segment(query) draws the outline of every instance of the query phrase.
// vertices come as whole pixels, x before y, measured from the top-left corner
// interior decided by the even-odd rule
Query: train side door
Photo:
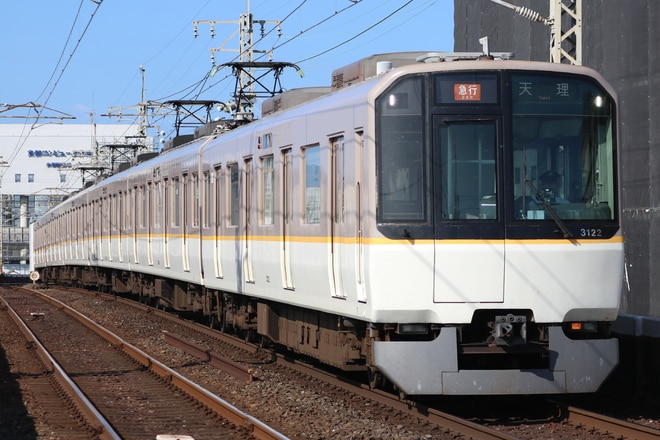
[[[216,278],[223,278],[221,244],[222,246],[222,236],[224,223],[223,210],[222,210],[224,199],[222,190],[223,188],[222,169],[219,165],[214,168],[214,178],[213,182],[214,186],[214,229],[215,227],[214,250],[215,274]]]
[[[182,263],[184,271],[189,272],[190,270],[189,254],[190,212],[190,196],[189,192],[190,188],[189,181],[189,174],[183,174],[182,179],[183,186],[182,191],[182,221],[181,225],[182,229]]]
[[[288,148],[282,151],[282,179],[283,183],[282,188],[282,239],[281,258],[282,280],[283,288],[293,290],[294,286],[292,278],[291,263],[291,228],[293,220],[293,165],[292,150]]]
[[[344,274],[343,268],[353,268],[349,265],[346,265],[344,256],[349,254],[343,250],[345,244],[344,211],[344,176],[345,172],[344,161],[344,137],[341,136],[330,139],[331,158],[330,163],[331,185],[331,218],[330,225],[331,231],[330,250],[331,254],[330,259],[331,266],[330,270],[332,281],[332,295],[335,297],[344,298],[348,295],[345,290],[344,281],[342,277]]]
[[[144,195],[143,205],[143,209],[147,211],[143,213],[143,218],[146,224],[147,232],[147,253],[148,263],[151,267],[154,264],[153,259],[153,232],[152,228],[153,222],[153,207],[152,203],[153,197],[153,190],[152,183],[148,181],[146,193]]]
[[[252,210],[252,193],[254,173],[252,167],[253,162],[251,158],[249,158],[244,161],[245,171],[245,184],[243,185],[244,191],[243,197],[244,201],[243,250],[242,256],[244,279],[246,283],[254,283],[254,278],[252,269],[251,252],[251,242]]]
[[[433,165],[432,169],[434,190],[435,243],[434,302],[503,302],[504,266],[504,226],[500,208],[497,202],[497,188],[501,186],[501,177],[497,171],[497,164],[501,162],[501,122],[499,117],[454,117],[447,115],[435,115],[433,122]]]
[[[171,196],[170,179],[164,178],[162,187],[164,192],[163,199],[163,255],[164,267],[168,268],[170,267],[169,248],[169,233],[171,225],[171,213],[170,213],[172,202],[170,198]]]
[[[138,247],[138,242],[139,212],[138,212],[141,207],[139,198],[142,191],[142,187],[140,187],[139,192],[136,185],[130,193],[130,219],[129,223],[132,230],[132,246],[133,262],[137,264],[141,262],[139,260]]]

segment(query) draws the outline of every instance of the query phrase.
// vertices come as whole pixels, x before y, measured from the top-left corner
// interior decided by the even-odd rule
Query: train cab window
[[[426,220],[427,210],[424,188],[428,187],[425,163],[422,100],[423,77],[409,77],[395,84],[392,88],[381,95],[376,101],[377,115],[376,155],[377,153],[378,217],[379,223],[403,222],[422,222]]]
[[[321,179],[320,173],[321,169],[320,160],[320,147],[318,145],[310,147],[303,148],[304,166],[304,197],[305,215],[304,219],[306,224],[318,224],[320,221]]]
[[[228,200],[230,217],[229,218],[229,226],[238,226],[239,220],[240,198],[239,173],[238,164],[231,164],[227,166],[228,172],[229,183],[228,187],[229,191],[229,196]]]
[[[614,105],[612,99],[592,81],[584,78],[534,74],[526,73],[512,75],[512,125],[514,160],[514,219],[519,220],[543,220],[555,215],[564,220],[613,220],[616,212],[615,170],[613,121]]]
[[[273,156],[261,157],[261,163],[262,177],[261,182],[262,186],[261,190],[262,210],[261,208],[262,214],[261,221],[263,225],[272,225],[274,222],[274,179]]]

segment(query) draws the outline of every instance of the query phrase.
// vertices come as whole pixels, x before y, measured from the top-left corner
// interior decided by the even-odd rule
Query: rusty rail
[[[252,382],[254,378],[252,369],[238,363],[226,357],[184,339],[177,335],[167,331],[163,330],[164,339],[166,343],[182,350],[186,353],[195,357],[231,375],[236,378],[245,382]]]

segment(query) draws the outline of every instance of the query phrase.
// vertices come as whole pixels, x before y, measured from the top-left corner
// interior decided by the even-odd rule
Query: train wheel
[[[382,388],[384,385],[384,379],[383,375],[379,372],[373,366],[369,366],[367,370],[368,377],[368,381],[370,389]]]
[[[218,329],[219,327],[219,321],[217,315],[213,314],[210,314],[209,317],[209,328],[214,329]]]

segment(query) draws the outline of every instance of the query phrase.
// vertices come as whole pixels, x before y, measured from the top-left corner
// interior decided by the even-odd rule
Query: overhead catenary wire
[[[51,89],[47,97],[42,106],[45,107],[51,98],[56,89],[68,66],[87,32],[103,1],[104,0],[92,0],[96,6],[69,56],[67,60],[53,84]],[[39,125],[40,115],[36,110],[37,115],[27,134],[20,136],[16,146],[7,160],[10,165],[22,149],[26,143],[32,131]],[[44,89],[38,97],[42,97],[52,80],[62,60],[61,55],[52,74]],[[74,27],[80,13],[80,8],[79,8],[70,33],[63,48],[63,54],[68,45]]]

